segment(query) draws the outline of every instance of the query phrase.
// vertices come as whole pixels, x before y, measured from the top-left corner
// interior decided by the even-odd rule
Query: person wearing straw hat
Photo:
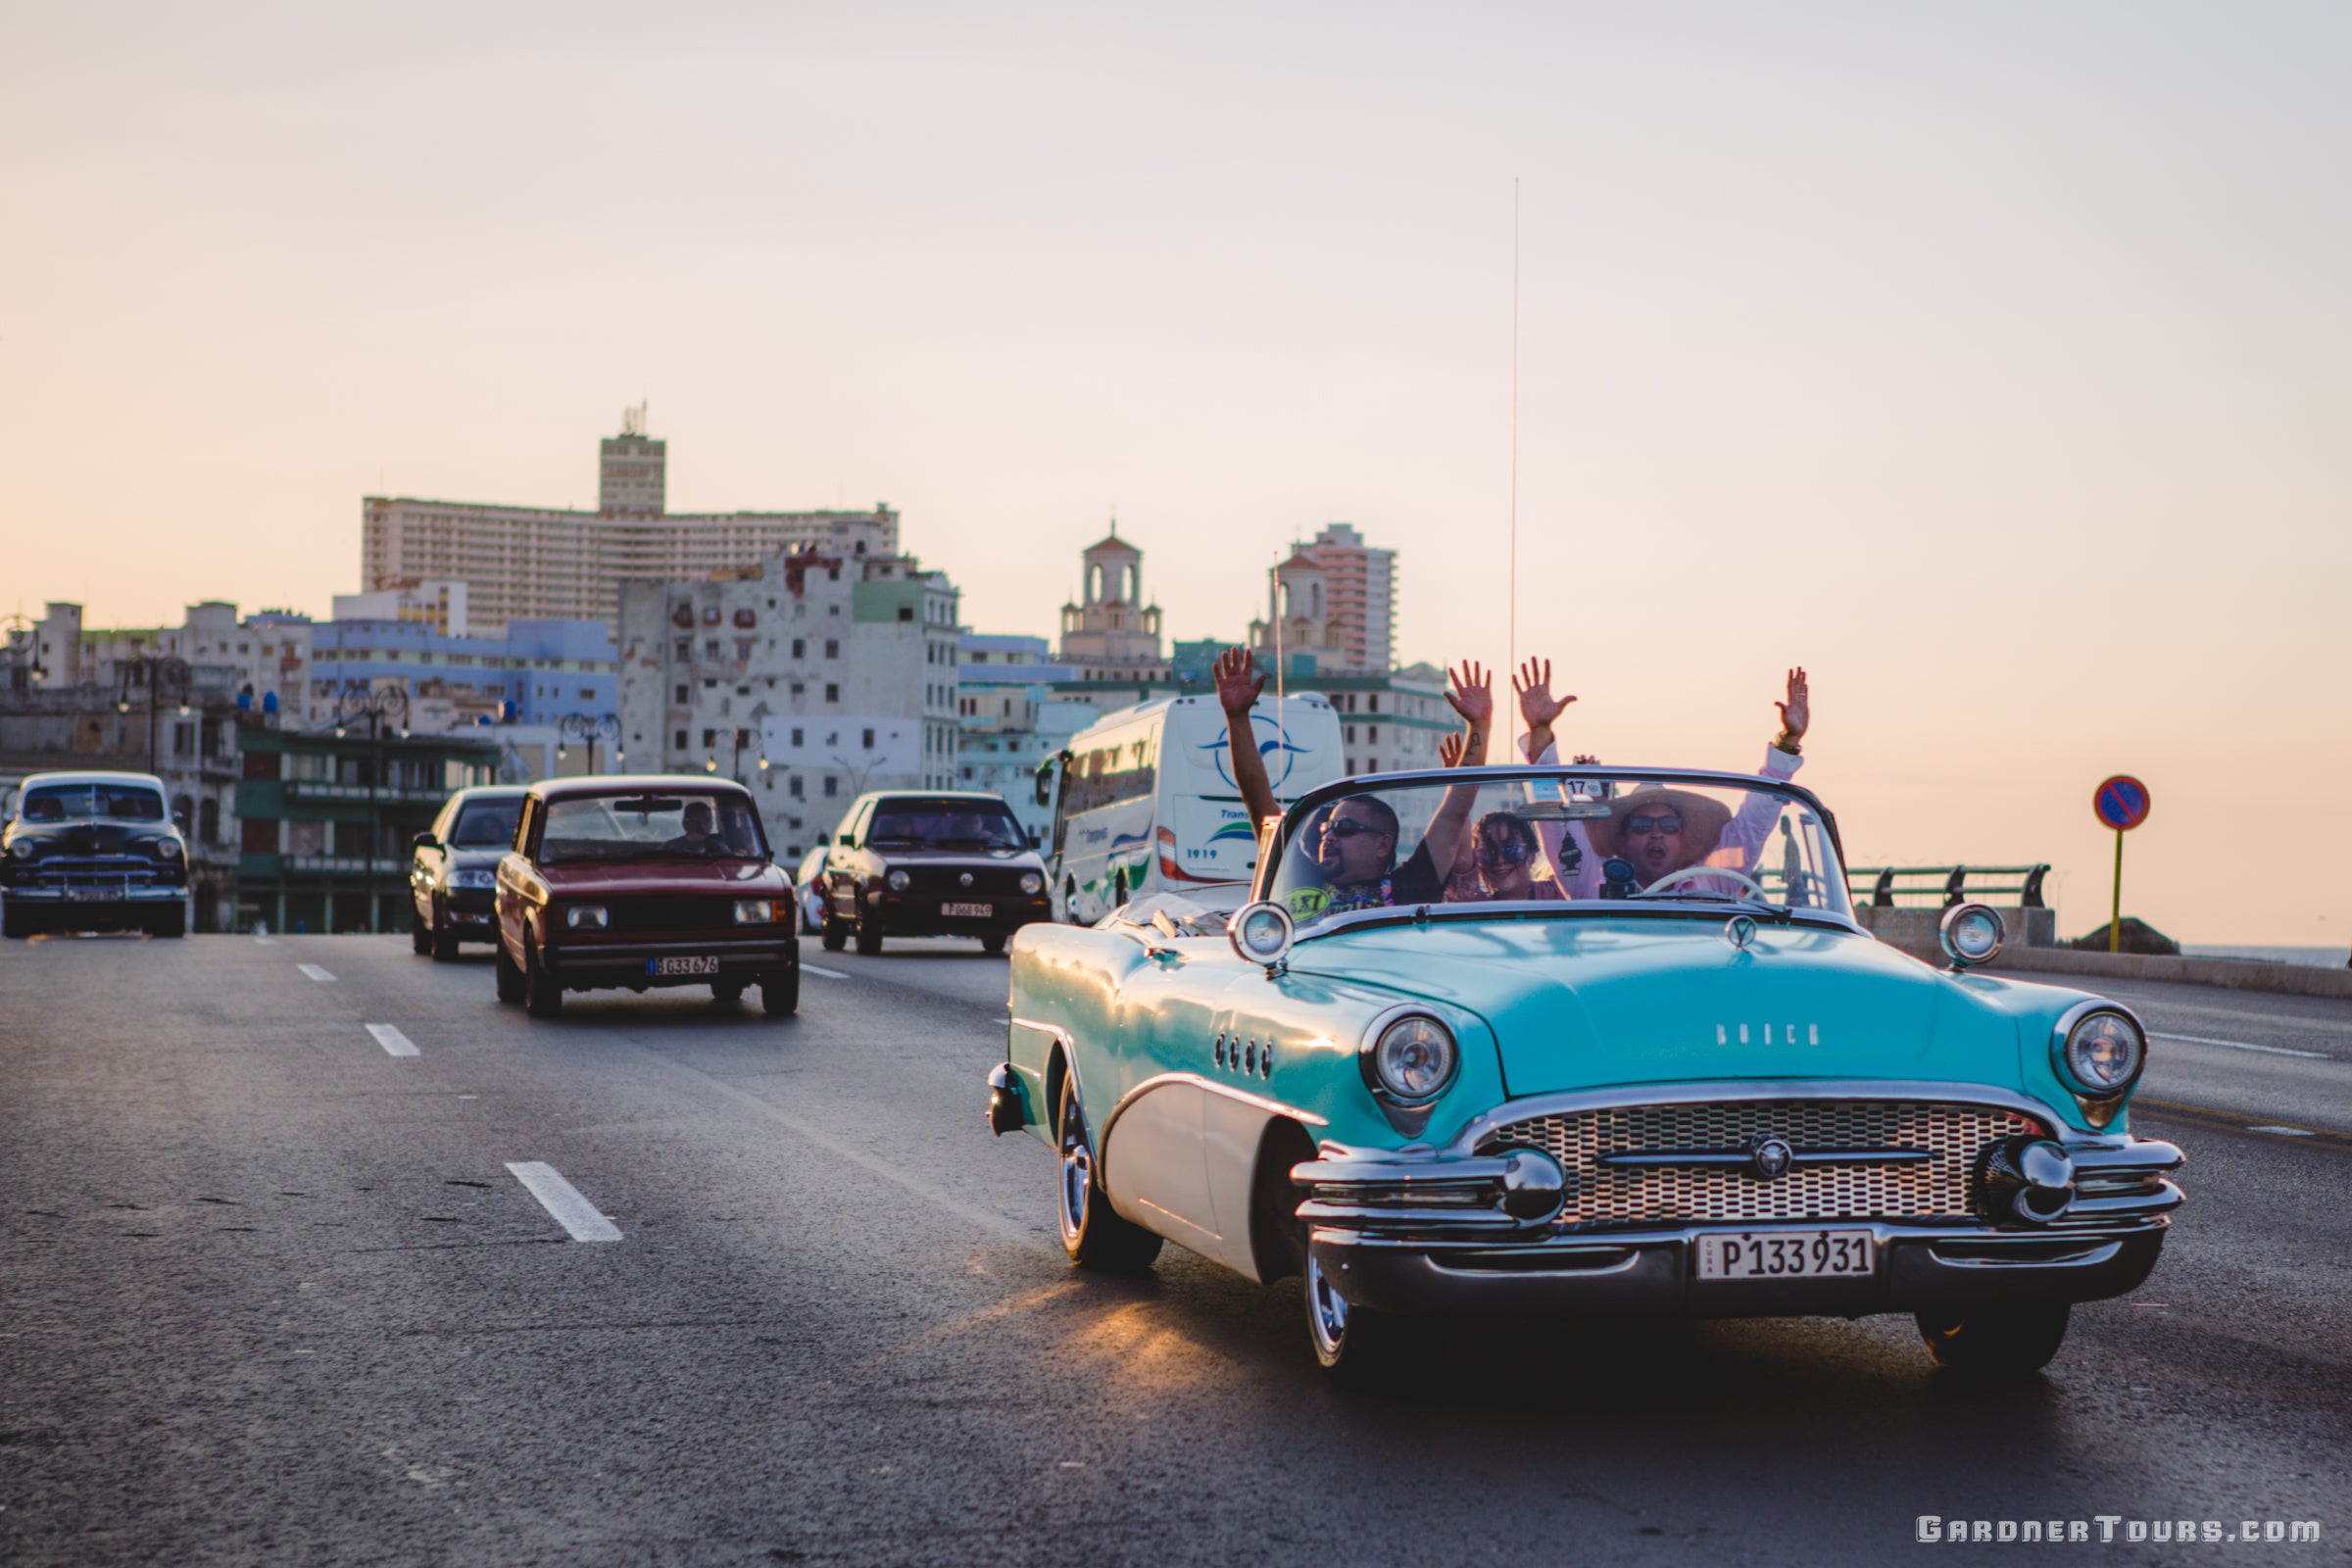
[[[1779,815],[1780,801],[1767,793],[1749,792],[1737,812],[1710,796],[1646,783],[1616,799],[1605,821],[1542,824],[1540,834],[1556,875],[1572,898],[1599,898],[1608,882],[1607,861],[1622,861],[1632,869],[1630,892],[1645,888],[1675,872],[1709,863],[1751,876]],[[1531,762],[1556,761],[1552,724],[1576,697],[1552,698],[1550,662],[1529,659],[1513,681],[1529,730],[1521,745]],[[1777,702],[1782,727],[1769,747],[1759,777],[1787,781],[1802,765],[1801,744],[1809,724],[1809,684],[1802,666],[1788,671],[1785,701]],[[1727,890],[1738,891],[1728,879],[1719,879]]]

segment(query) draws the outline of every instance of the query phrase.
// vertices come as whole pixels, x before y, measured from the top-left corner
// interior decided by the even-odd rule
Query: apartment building
[[[639,410],[623,432],[601,443],[598,511],[492,505],[404,497],[367,497],[363,503],[363,581],[369,592],[398,592],[404,584],[456,581],[466,584],[468,628],[477,635],[500,635],[512,619],[615,619],[621,582],[667,583],[707,578],[776,554],[811,550],[845,557],[895,556],[899,548],[899,514],[883,503],[868,511],[666,513],[666,443],[645,436]]]
[[[806,549],[771,553],[754,565],[712,578],[619,585],[619,715],[632,770],[703,771],[734,778],[755,790],[777,852],[794,858],[836,823],[850,801],[867,788],[955,788],[957,762],[957,592],[945,577],[903,556]]]

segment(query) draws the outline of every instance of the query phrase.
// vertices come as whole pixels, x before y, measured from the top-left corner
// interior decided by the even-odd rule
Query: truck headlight
[[[1044,879],[1040,873],[1032,871],[1023,873],[1019,884],[1023,894],[1035,896],[1044,891]]]
[[[733,906],[734,921],[743,924],[762,924],[773,923],[776,918],[774,901],[765,899],[735,900]]]
[[[909,874],[905,869],[892,869],[887,873],[885,880],[887,887],[893,892],[905,892],[910,884]]]
[[[572,929],[587,929],[598,930],[607,929],[609,925],[609,913],[607,907],[600,906],[576,905],[565,908],[565,924]]]
[[[1458,1066],[1458,1050],[1453,1034],[1442,1021],[1425,1013],[1409,1012],[1394,1019],[1379,1030],[1368,1051],[1368,1063],[1374,1086],[1395,1101],[1413,1105],[1433,1100],[1448,1086]]]

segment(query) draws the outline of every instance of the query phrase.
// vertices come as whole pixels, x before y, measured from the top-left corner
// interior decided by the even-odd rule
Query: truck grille
[[[909,875],[909,892],[950,898],[981,896],[1018,896],[1020,880],[1025,868],[1018,866],[928,866],[909,864],[903,867]],[[960,880],[967,873],[972,879],[968,887]]]
[[[146,857],[51,857],[33,862],[27,871],[18,872],[21,883],[51,888],[119,888],[126,884],[137,888],[152,885],[164,879],[164,867]]]
[[[2032,1118],[2006,1108],[1961,1102],[1803,1100],[1623,1106],[1523,1120],[1499,1127],[1484,1148],[1529,1144],[1557,1158],[1569,1178],[1561,1224],[1596,1225],[1856,1219],[1941,1220],[1968,1216],[1975,1164],[1985,1145],[2007,1137],[2047,1132]],[[1745,1151],[1752,1139],[1782,1138],[1796,1152],[1925,1151],[1931,1158],[1905,1163],[1797,1165],[1776,1180],[1763,1180],[1739,1166],[1621,1168],[1597,1163],[1603,1154]]]

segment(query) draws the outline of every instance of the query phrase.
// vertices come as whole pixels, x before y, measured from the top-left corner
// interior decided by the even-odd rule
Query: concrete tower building
[[[1302,551],[1323,570],[1321,618],[1328,624],[1343,668],[1385,673],[1394,666],[1396,551],[1369,548],[1351,523],[1329,523]]]
[[[645,435],[646,405],[624,411],[622,434],[600,442],[599,512],[607,514],[661,514],[665,512],[666,443]]]

